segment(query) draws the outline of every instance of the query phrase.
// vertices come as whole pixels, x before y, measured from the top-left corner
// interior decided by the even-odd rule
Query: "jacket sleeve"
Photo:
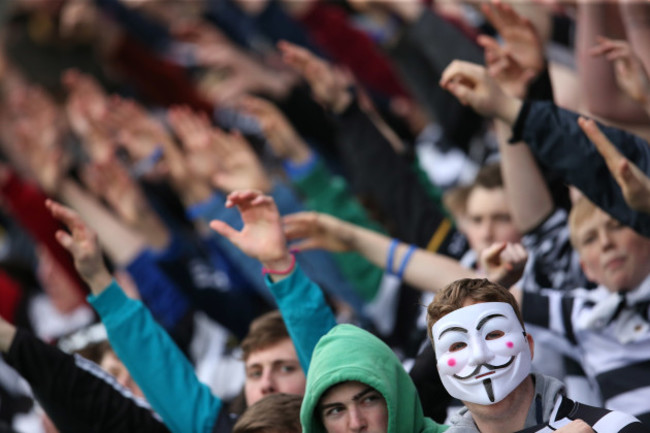
[[[151,410],[145,401],[134,397],[130,392],[119,385],[114,379],[95,364],[83,358],[66,354],[58,349],[44,343],[25,331],[19,329],[4,360],[28,381],[36,398],[60,431],[72,433],[110,433],[114,432],[135,433],[164,433],[168,431],[162,422]]]
[[[533,101],[524,103],[513,129],[513,137],[511,141],[525,141],[542,167],[558,174],[568,183],[577,187],[592,201],[615,218],[645,236],[650,236],[650,215],[630,209],[627,205],[619,187],[602,157],[577,124],[578,114],[558,107],[550,102]],[[650,174],[650,148],[647,142],[638,137],[616,128],[608,127],[599,124],[600,129],[619,150],[626,157],[640,168],[645,174]]]
[[[458,234],[451,221],[433,201],[408,162],[398,156],[384,137],[357,104],[353,102],[347,110],[339,116],[339,149],[352,182],[354,190],[360,193],[369,195],[378,205],[383,213],[390,218],[396,230],[396,236],[401,240],[432,251],[458,258],[465,252],[464,238],[458,243]]]
[[[287,278],[275,283],[271,282],[267,277],[266,282],[277,303],[296,350],[303,369],[307,374],[313,351],[320,338],[336,325],[336,321],[333,312],[327,304],[319,286],[308,278],[302,271],[299,265],[296,265],[294,272]]]
[[[163,329],[156,323],[151,315],[141,302],[127,298],[117,283],[113,282],[99,296],[89,295],[89,300],[100,316],[106,328],[111,345],[147,398],[149,402],[172,432],[185,433],[208,433],[212,431],[222,407],[222,401],[211,393],[209,387],[199,382],[191,364]]]

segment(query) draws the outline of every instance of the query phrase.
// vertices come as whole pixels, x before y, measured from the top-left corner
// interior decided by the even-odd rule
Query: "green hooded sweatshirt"
[[[372,387],[382,394],[386,401],[388,412],[388,433],[441,433],[447,429],[424,416],[416,389],[411,379],[392,350],[375,336],[355,326],[343,324],[335,327],[320,339],[314,350],[308,373],[306,389],[301,411],[301,421],[304,433],[325,433],[317,407],[322,395],[332,386],[347,381],[357,381]]]

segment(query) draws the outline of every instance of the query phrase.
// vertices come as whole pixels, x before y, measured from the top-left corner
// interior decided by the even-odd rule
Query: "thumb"
[[[209,223],[210,228],[217,232],[222,236],[231,241],[239,235],[239,232],[226,223],[222,221],[218,220],[214,220]]]

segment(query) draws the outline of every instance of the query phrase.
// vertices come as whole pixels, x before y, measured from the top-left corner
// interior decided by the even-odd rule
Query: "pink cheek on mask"
[[[453,367],[456,365],[456,360],[454,358],[450,358],[447,362],[448,366]]]
[[[506,346],[511,349],[515,346],[514,345],[513,342],[508,341],[507,343],[506,341]]]

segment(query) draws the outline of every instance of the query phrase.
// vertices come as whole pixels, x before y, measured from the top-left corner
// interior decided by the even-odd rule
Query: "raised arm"
[[[614,69],[606,58],[599,56],[592,56],[589,51],[597,42],[598,36],[605,36],[617,39],[625,38],[625,30],[617,3],[603,2],[579,2],[576,22],[578,23],[576,38],[576,52],[582,93],[589,111],[594,115],[615,121],[629,123],[648,123],[648,116],[640,106],[626,96],[618,87]]]
[[[611,62],[614,68],[617,83],[620,89],[632,99],[642,106],[650,117],[650,78],[647,71],[650,66],[650,59],[647,60],[647,67],[627,40],[615,40],[603,37],[598,37],[598,43],[590,51],[591,56],[601,56]]]
[[[579,118],[578,123],[582,129],[603,157],[612,175],[620,187],[626,202],[633,209],[641,212],[650,213],[650,178],[647,172],[643,172],[632,162],[624,156],[600,130],[597,125],[593,120],[583,118]]]
[[[21,375],[29,384],[37,400],[60,431],[75,433],[89,432],[106,433],[118,431],[134,433],[138,432],[157,433],[169,432],[164,425],[153,413],[148,405],[142,400],[135,398],[96,365],[80,357],[66,354],[55,347],[46,344],[24,330],[18,330],[0,317],[0,350],[4,355],[5,361]]]
[[[225,206],[237,208],[244,224],[242,229],[238,231],[222,221],[214,220],[210,223],[210,227],[231,242],[247,255],[258,260],[262,263],[264,271],[269,277],[271,290],[277,302],[297,351],[303,370],[307,372],[313,350],[320,337],[329,331],[336,324],[332,311],[326,303],[319,287],[308,279],[296,265],[295,256],[289,252],[282,228],[280,215],[272,198],[252,189],[230,193]]]
[[[484,116],[500,118],[513,128],[513,140],[526,142],[540,165],[560,175],[564,181],[577,187],[591,200],[614,217],[643,235],[650,235],[650,216],[632,210],[628,207],[620,190],[611,176],[604,159],[578,126],[579,114],[559,108],[550,102],[541,101],[523,102],[506,94],[481,66],[455,61],[445,72],[441,84]],[[616,128],[601,126],[601,130],[626,158],[634,162],[644,172],[650,171],[650,148],[645,140]]]
[[[256,118],[274,154],[283,160],[285,171],[293,185],[303,198],[306,208],[333,215],[346,221],[381,231],[380,225],[371,219],[357,199],[353,196],[348,184],[341,176],[334,175],[317,153],[313,152],[287,119],[277,107],[270,102],[259,98],[248,97],[242,104],[245,111]],[[372,300],[377,293],[383,274],[381,270],[356,253],[334,254],[334,257],[341,270],[357,291],[365,300]]]
[[[462,266],[457,260],[394,240],[384,235],[353,224],[342,221],[329,215],[312,212],[305,212],[287,216],[283,219],[288,240],[302,239],[294,247],[301,250],[317,248],[322,248],[332,251],[357,251],[374,264],[401,278],[407,283],[423,291],[435,292],[458,279],[479,277],[475,272]],[[520,269],[508,268],[504,267],[498,269],[491,267],[496,272],[489,277],[505,285],[512,285],[517,278],[510,273],[511,269],[520,275]]]
[[[377,204],[385,215],[392,220],[399,237],[420,247],[454,256],[460,256],[465,251],[455,251],[450,247],[456,233],[451,222],[437,205],[433,201],[408,163],[395,152],[389,141],[356,100],[340,73],[327,63],[305,50],[288,44],[282,44],[281,46],[286,61],[302,74],[311,85],[312,91],[327,108],[336,114],[339,126],[338,146],[349,175],[353,189],[359,193],[366,194]]]
[[[147,309],[139,302],[127,298],[105,267],[97,241],[97,236],[73,210],[48,199],[47,205],[53,216],[64,224],[69,232],[57,231],[56,238],[72,255],[78,272],[91,288],[92,294],[90,301],[104,322],[113,348],[142,390],[152,406],[173,432],[194,432],[209,433],[217,422],[219,416],[225,416],[220,399],[212,395],[208,387],[199,382],[189,362],[164,330],[156,323]]]
[[[503,3],[497,3],[492,5],[484,4],[482,8],[486,17],[503,38],[504,44],[500,44],[494,39],[485,35],[480,36],[478,41],[485,49],[486,64],[488,72],[503,89],[511,96],[524,99],[529,92],[532,81],[546,69],[542,40],[531,22],[517,13],[511,6]],[[521,233],[526,233],[536,227],[549,216],[555,206],[546,182],[529,148],[522,143],[509,144],[510,128],[498,121],[496,127],[501,159],[501,168],[505,188],[512,213],[513,221]]]

